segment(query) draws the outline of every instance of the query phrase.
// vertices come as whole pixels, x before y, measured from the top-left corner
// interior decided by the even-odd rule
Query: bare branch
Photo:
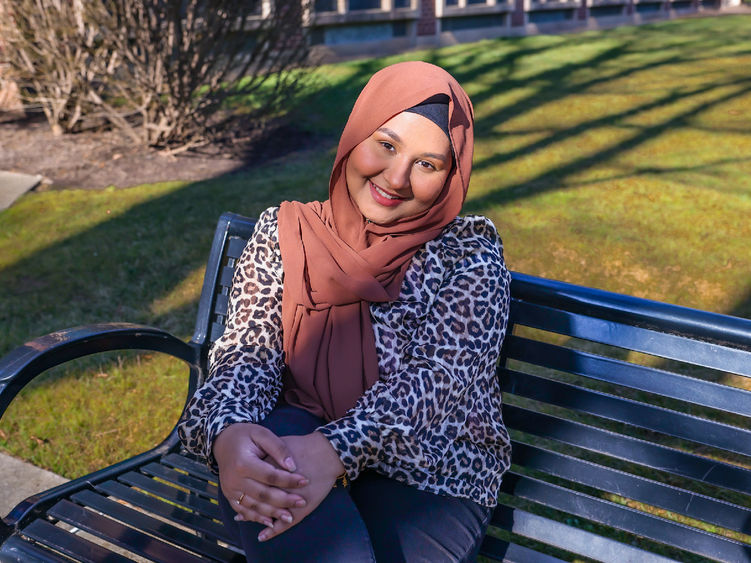
[[[261,18],[260,0],[15,0],[0,22],[0,36],[6,40],[5,54],[13,77],[18,82],[27,104],[42,108],[54,131],[75,132],[84,121],[101,120],[121,129],[131,139],[175,150],[204,142],[224,120],[228,100],[243,100],[260,124],[288,100],[300,85],[298,70],[306,66],[309,46],[302,21],[306,0],[276,0],[268,17]]]

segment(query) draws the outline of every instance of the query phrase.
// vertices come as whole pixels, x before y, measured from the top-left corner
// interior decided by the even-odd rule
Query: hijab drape
[[[284,400],[329,420],[340,418],[379,377],[375,341],[369,310],[369,303],[393,301],[398,297],[403,279],[412,257],[421,246],[438,235],[444,226],[457,216],[465,199],[471,171],[473,146],[473,108],[467,95],[455,79],[442,68],[423,62],[404,62],[387,67],[373,75],[358,97],[341,137],[329,184],[329,199],[322,203],[283,202],[278,217],[280,247],[284,272],[282,318],[285,361],[288,367],[285,379]],[[449,127],[454,165],[436,202],[426,211],[385,226],[367,222],[351,199],[346,185],[345,168],[349,152],[393,116],[437,94],[446,94],[449,99]]]

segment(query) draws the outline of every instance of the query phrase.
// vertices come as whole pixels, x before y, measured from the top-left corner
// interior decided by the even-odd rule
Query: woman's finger
[[[272,486],[268,486],[257,481],[250,480],[246,480],[243,485],[243,489],[247,495],[257,502],[270,505],[281,509],[288,508],[299,508],[304,507],[307,503],[304,497],[296,493],[291,493],[285,490]]]
[[[243,505],[236,508],[237,513],[235,517],[236,521],[254,521],[269,527],[273,527],[275,521],[279,521],[288,524],[292,524],[294,516],[286,510],[272,509],[270,513],[266,512],[265,508],[259,505],[253,505],[249,508]]]
[[[243,460],[243,467],[238,469],[238,473],[245,477],[267,485],[281,489],[293,489],[303,487],[308,484],[308,479],[304,476],[298,473],[291,473],[283,469],[279,469],[267,461],[256,457],[253,457]]]
[[[291,528],[296,523],[278,520],[274,520],[271,525],[263,524],[267,526],[258,534],[257,540],[261,542],[267,541],[281,534]]]
[[[234,518],[239,521],[254,521],[268,527],[273,525],[273,519],[272,512],[277,512],[277,510],[272,507],[265,506],[255,503],[251,503],[250,506],[240,505],[236,508],[237,516]],[[291,519],[291,515],[287,514],[284,519]],[[246,498],[244,502],[248,502]]]
[[[240,522],[256,522],[264,526],[269,527],[273,527],[273,520],[267,516],[262,515],[254,511],[247,509],[243,508],[241,512],[239,512],[235,515],[234,520]]]
[[[287,522],[291,522],[293,518],[287,508],[302,508],[308,503],[298,495],[291,495],[281,490],[265,487],[261,484],[249,482],[246,486],[246,492],[232,497],[227,497],[233,509],[237,512],[243,514],[257,513],[262,516]]]
[[[291,472],[296,471],[296,464],[289,449],[283,440],[270,430],[257,424],[251,431],[251,435],[254,442],[258,447],[276,462],[278,466],[286,469]]]
[[[224,495],[227,499],[232,509],[237,512],[236,519],[239,521],[254,521],[268,526],[269,522],[273,522],[273,518],[281,517],[285,511],[273,506],[257,501],[252,494],[247,494],[244,492],[238,493],[234,492],[228,494],[224,491]],[[291,515],[287,514],[284,519],[291,519]]]

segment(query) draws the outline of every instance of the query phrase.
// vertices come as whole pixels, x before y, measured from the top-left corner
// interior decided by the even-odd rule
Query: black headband
[[[418,114],[430,120],[440,127],[449,139],[450,144],[451,142],[449,131],[449,99],[447,95],[443,94],[438,94],[404,111]]]

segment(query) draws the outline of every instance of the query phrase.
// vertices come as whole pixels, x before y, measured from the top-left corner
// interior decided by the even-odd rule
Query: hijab
[[[433,239],[459,214],[467,192],[472,164],[473,142],[473,110],[470,99],[455,79],[440,67],[424,62],[405,62],[388,66],[373,75],[358,97],[341,136],[329,184],[329,199],[324,202],[282,202],[278,216],[279,240],[284,272],[282,307],[283,343],[287,368],[283,393],[285,402],[300,407],[327,420],[337,419],[344,415],[380,376],[369,303],[396,301],[406,271],[415,252],[428,241]],[[448,97],[448,129],[455,162],[441,192],[432,206],[419,214],[385,225],[368,222],[351,199],[346,184],[345,168],[350,152],[394,116],[441,93]]]

